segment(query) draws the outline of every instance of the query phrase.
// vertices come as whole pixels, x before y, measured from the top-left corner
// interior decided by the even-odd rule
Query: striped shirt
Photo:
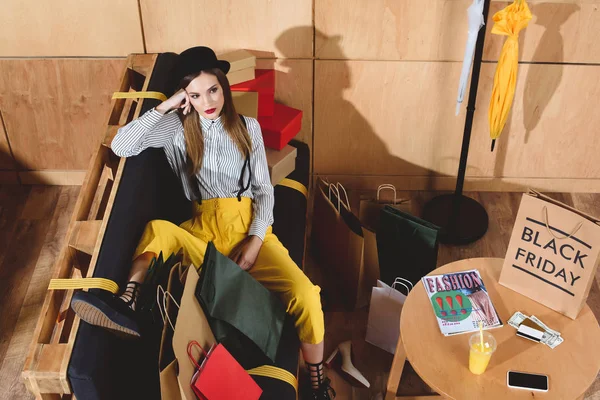
[[[200,116],[204,140],[204,153],[202,166],[196,176],[198,182],[190,182],[186,172],[186,147],[183,126],[177,114],[173,112],[164,115],[152,108],[139,118],[120,128],[111,145],[112,150],[120,157],[128,157],[137,155],[149,147],[163,148],[171,168],[180,179],[186,197],[190,200],[196,199],[190,184],[198,184],[202,199],[225,198],[236,198],[240,189],[239,179],[245,161],[236,145],[225,130],[220,117],[212,121]],[[250,158],[251,176],[251,186],[240,195],[253,199],[253,218],[248,234],[257,236],[264,240],[267,228],[273,223],[274,191],[270,179],[261,129],[256,119],[244,116],[252,144],[252,150]],[[248,183],[248,168],[244,173],[243,183]]]

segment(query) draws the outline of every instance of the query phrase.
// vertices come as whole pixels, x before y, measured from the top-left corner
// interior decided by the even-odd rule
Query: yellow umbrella
[[[508,36],[503,46],[497,66],[494,78],[494,83],[488,117],[489,117],[490,133],[492,140],[492,152],[493,150],[495,141],[500,135],[504,127],[513,101],[517,77],[518,61],[518,33],[527,26],[532,17],[532,15],[525,0],[515,0],[513,3],[497,13],[493,16],[494,24],[491,32],[495,34]]]

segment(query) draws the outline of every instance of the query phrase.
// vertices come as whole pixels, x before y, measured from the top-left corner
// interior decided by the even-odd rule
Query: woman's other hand
[[[156,107],[156,110],[162,114],[165,114],[171,110],[179,108],[183,110],[184,115],[188,114],[191,110],[191,103],[189,97],[187,93],[184,89],[180,89],[179,91]]]
[[[237,244],[234,248],[229,255],[229,258],[238,264],[243,270],[247,271],[252,268],[257,258],[262,245],[262,240],[257,236],[252,235],[247,237]]]

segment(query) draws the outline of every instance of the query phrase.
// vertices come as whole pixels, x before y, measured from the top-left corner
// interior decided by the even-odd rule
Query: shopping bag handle
[[[399,282],[403,282],[409,285],[410,286],[410,290],[412,290],[414,287],[411,281],[410,281],[406,279],[401,277],[396,277],[394,283]]]
[[[338,213],[341,212],[341,206],[343,205],[348,211],[352,211],[351,210],[349,199],[347,192],[343,185],[338,182],[336,184],[330,183],[325,183],[328,184],[328,198],[331,203],[333,203],[331,197],[333,191],[337,198],[337,209]],[[343,193],[345,198],[345,203],[342,199],[340,193]]]
[[[380,184],[377,190],[377,195],[376,199],[378,203],[380,200],[380,192],[385,189],[393,190],[394,198],[393,204],[395,205],[397,202],[397,198],[396,189],[394,185],[390,184],[382,184],[381,186]]]
[[[209,358],[207,353],[204,349],[198,342],[194,340],[195,341],[191,341],[188,343],[187,352],[188,356],[193,365],[199,370],[200,366],[192,354],[192,349],[195,347],[199,347],[202,352],[203,355],[204,353],[205,358]]]
[[[579,223],[573,230],[570,234],[563,236],[556,236],[552,231],[550,228],[548,220],[548,211],[546,206],[543,207],[544,217],[544,222],[547,230],[550,235],[556,239],[560,240],[565,239],[567,239],[575,235],[583,225],[583,223],[581,220]]]
[[[346,203],[345,204],[342,200],[342,204],[345,205],[349,212],[351,209],[350,204],[347,192],[343,185],[341,183],[337,182],[336,185],[338,192],[338,196],[339,200],[341,200],[341,196],[339,195],[340,191],[341,190],[344,194],[346,201]]]
[[[407,297],[410,291],[409,287],[404,283],[399,281],[394,281],[394,282],[390,288],[389,292],[388,293],[388,298],[391,294],[392,289],[393,290],[398,290],[401,294],[400,290],[396,289],[396,285],[401,285],[406,288],[406,295]]]
[[[332,190],[335,191],[336,196],[338,201],[337,208],[338,214],[340,211],[340,205],[341,205],[340,201],[340,197],[338,188],[334,184],[330,183],[329,185],[328,196],[330,203],[332,202],[331,197]]]
[[[180,306],[179,304],[175,299],[169,291],[165,291],[163,287],[159,285],[157,288],[157,293],[156,298],[157,302],[157,306],[164,325],[166,319],[174,332],[175,328],[167,311],[166,300],[168,295],[179,310]],[[160,298],[161,291],[163,296],[161,303]],[[162,308],[160,307],[162,302]]]

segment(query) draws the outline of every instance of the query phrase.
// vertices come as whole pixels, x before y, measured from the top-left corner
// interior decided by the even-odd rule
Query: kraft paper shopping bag
[[[312,247],[316,261],[337,291],[343,296],[342,301],[347,309],[354,309],[368,304],[369,292],[378,275],[375,233],[364,229],[357,216],[352,212],[346,191],[341,184],[331,184],[319,179],[316,190],[313,214],[312,239]]]
[[[166,400],[181,400],[181,392],[177,377],[177,362],[172,345],[172,339],[174,331],[174,323],[177,319],[179,308],[184,287],[185,278],[187,274],[188,267],[184,267],[180,262],[171,268],[168,279],[166,291],[161,284],[157,286],[156,305],[161,315],[163,326],[159,350],[159,375],[161,394],[161,399]]]
[[[575,209],[530,189],[522,198],[501,274],[499,282],[503,285],[573,319],[575,319],[585,304],[600,260],[600,221]]]
[[[406,198],[398,198],[395,186],[391,184],[383,184],[378,187],[375,197],[362,195],[360,198],[359,212],[358,216],[360,221],[363,226],[373,231],[377,230],[379,223],[380,213],[383,208],[387,205],[408,213],[411,213],[411,200]],[[394,195],[390,198],[385,196],[388,192]]]
[[[183,396],[185,400],[195,400],[196,398],[191,386],[191,381],[195,371],[194,366],[189,362],[187,349],[189,342],[196,340],[204,348],[209,348],[217,342],[211,330],[202,308],[195,298],[195,290],[199,279],[199,275],[195,267],[189,267],[187,275],[185,285],[175,326],[175,331],[173,337],[173,347],[179,367],[178,381],[183,392]]]

